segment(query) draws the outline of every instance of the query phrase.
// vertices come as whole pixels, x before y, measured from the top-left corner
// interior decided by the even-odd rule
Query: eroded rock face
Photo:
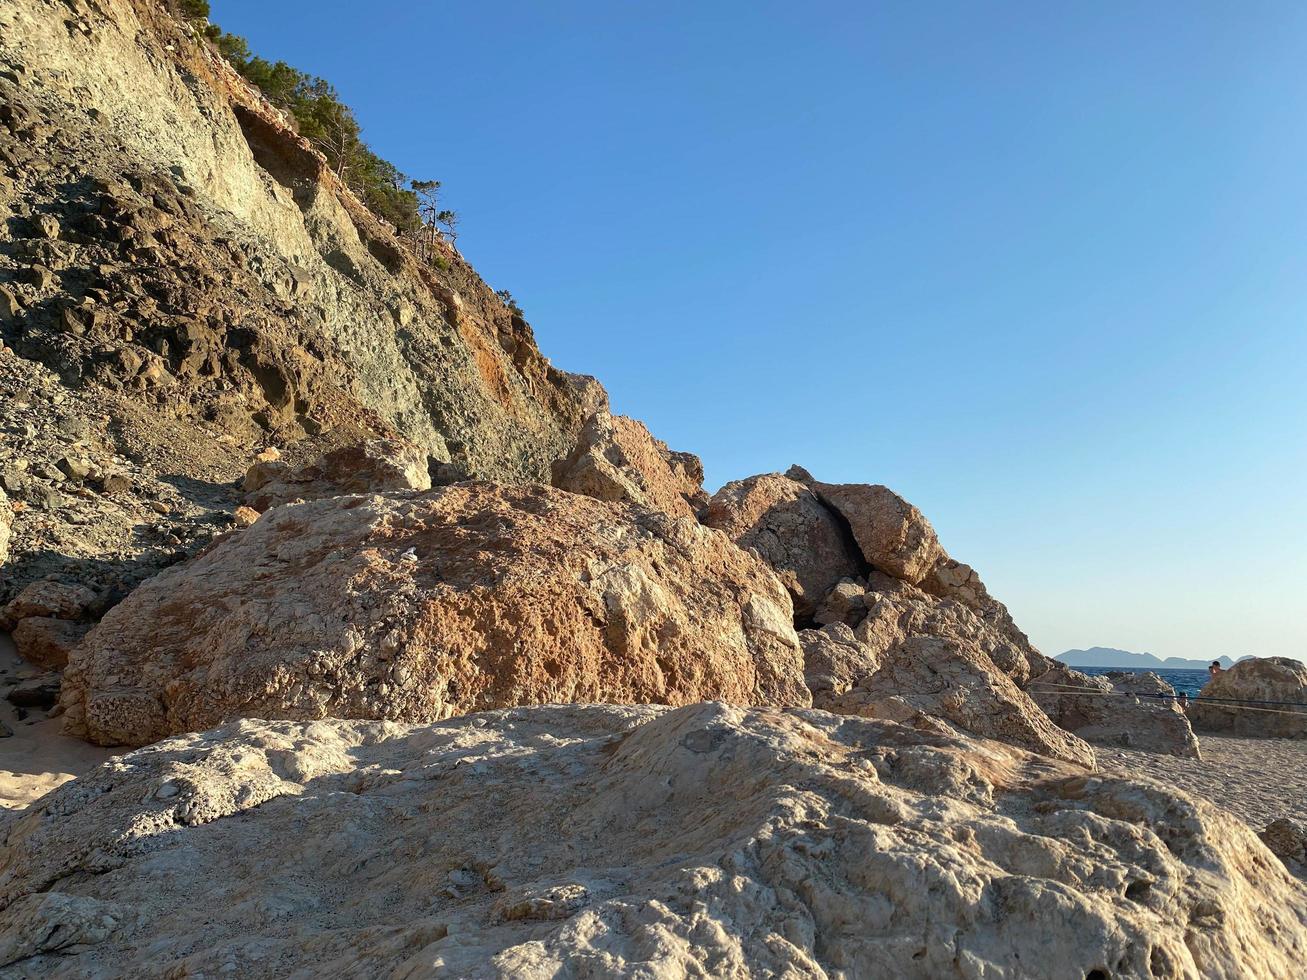
[[[552,482],[555,487],[605,501],[632,503],[656,509],[677,517],[692,517],[707,498],[702,489],[703,472],[701,461],[692,454],[672,451],[639,421],[600,410],[587,421],[572,452],[552,464]]]
[[[414,489],[425,490],[431,487],[427,455],[420,447],[402,439],[371,439],[338,447],[325,452],[310,462],[296,466],[279,459],[255,462],[247,472],[242,487],[246,494],[247,505],[258,512],[295,500],[311,500],[340,495]]]
[[[796,615],[802,619],[813,617],[821,601],[841,579],[858,575],[862,570],[862,560],[844,527],[806,485],[774,472],[727,483],[713,496],[702,516],[703,523],[722,530],[741,547],[754,549],[777,572],[793,597]]]
[[[204,729],[231,717],[434,719],[507,704],[578,701],[683,703],[712,697],[746,704],[809,704],[789,597],[770,570],[719,533],[694,521],[545,488],[464,483],[421,494],[338,498],[276,508],[197,559],[152,578],[107,615],[73,654],[63,686],[68,731],[103,744],[142,744],[176,732]]]
[[[878,573],[871,573],[862,602],[866,612],[856,629],[872,647],[882,650],[910,636],[939,637],[959,645],[974,647],[1001,672],[1012,679],[1020,687],[1024,687],[1030,678],[1032,661],[1041,662],[1045,659],[1026,642],[1017,640],[999,624],[985,618],[963,602],[933,596],[921,589]]]
[[[872,581],[884,590],[866,592],[867,615],[854,629],[841,622],[799,633],[805,654],[805,670],[816,707],[836,712],[920,724],[923,719],[939,719],[973,734],[1002,740],[1057,758],[1091,767],[1095,764],[1093,748],[1053,723],[998,663],[1004,662],[1005,639],[987,628],[969,609],[956,602],[938,600],[911,586],[874,573]]]
[[[1307,693],[1307,664],[1290,658],[1269,657],[1244,660],[1218,674],[1205,685],[1189,710],[1193,723],[1198,730],[1268,737],[1307,737]],[[1232,699],[1230,704],[1202,700],[1206,698]]]
[[[840,515],[847,523],[865,560],[876,569],[914,585],[922,581],[944,554],[933,528],[919,510],[885,486],[861,484],[830,484],[815,480],[803,468],[793,467],[786,475],[804,481],[821,501]]]
[[[47,796],[10,824],[0,859],[0,950],[30,976],[143,975],[166,963],[178,974],[541,977],[563,975],[945,977],[1275,977],[1296,975],[1307,954],[1307,892],[1246,827],[1215,808],[1148,781],[1100,777],[993,742],[942,736],[816,711],[762,711],[699,703],[688,707],[549,706],[494,712],[418,728],[371,722],[239,722],[207,735],[185,735],[116,759]]]
[[[1027,636],[1015,623],[1005,605],[991,595],[975,569],[942,554],[920,584],[921,588],[932,595],[958,601],[970,609],[994,631],[1002,635],[1012,649],[1022,651],[1026,661],[1026,673],[1044,669],[1046,658],[1035,649]]]
[[[344,426],[409,440],[452,473],[504,482],[547,481],[552,460],[569,453],[585,420],[605,398],[599,383],[550,366],[520,310],[509,309],[451,245],[438,241],[419,248],[364,206],[281,112],[241,78],[190,25],[169,16],[176,3],[11,0],[0,5],[0,206],[0,397],[10,429],[0,441],[0,485],[25,508],[16,515],[0,601],[47,574],[77,575],[79,565],[95,568],[96,587],[130,586],[203,548],[240,502],[234,486],[258,446],[292,445]]]
[[[1175,701],[1157,697],[1147,689],[1154,686],[1146,680],[1126,679],[1118,686],[1110,678],[1089,676],[1050,659],[1046,670],[1030,679],[1029,690],[1034,700],[1057,725],[1098,745],[1127,747],[1191,758],[1200,758],[1199,744],[1188,717]]]

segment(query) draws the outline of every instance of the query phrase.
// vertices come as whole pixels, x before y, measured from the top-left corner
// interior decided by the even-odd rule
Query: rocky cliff
[[[437,474],[515,481],[549,480],[551,462],[572,452],[581,426],[607,400],[598,383],[557,370],[538,352],[529,324],[503,304],[454,248],[438,241],[424,261],[357,201],[288,122],[187,27],[147,0],[25,0],[0,6],[0,331],[0,393],[7,402],[0,479],[18,506],[4,594],[38,576],[102,561],[101,580],[136,579],[177,557],[176,550],[220,528],[233,498],[227,491],[258,447],[290,446],[333,431],[402,435],[422,448]]]
[[[358,202],[283,116],[153,0],[12,0],[0,8],[0,422],[0,623],[37,676],[0,684],[11,704],[62,719],[66,733],[103,744],[139,746],[0,821],[0,969],[5,975],[788,976],[1283,976],[1307,954],[1307,893],[1249,829],[1226,814],[1148,781],[1097,775],[1094,742],[1196,756],[1199,748],[1180,709],[1069,670],[1040,655],[973,568],[950,557],[925,515],[884,485],[823,483],[800,468],[730,483],[708,499],[698,458],[669,449],[640,422],[611,415],[599,384],[551,368],[524,323],[447,244],[419,254]],[[1297,863],[1301,836],[1281,829],[1266,838]]]
[[[420,254],[359,202],[285,117],[219,57],[197,30],[148,0],[23,0],[0,11],[0,199],[8,212],[0,242],[1,384],[7,397],[0,483],[13,502],[2,599],[49,575],[91,595],[73,614],[6,616],[29,660],[68,668],[64,697],[70,731],[107,742],[139,743],[246,714],[294,718],[340,715],[420,721],[487,707],[550,700],[682,701],[718,696],[750,703],[808,703],[871,717],[924,718],[1092,766],[1093,751],[1072,733],[1074,691],[1059,690],[1059,728],[1026,692],[1050,668],[971,567],[949,558],[924,514],[885,486],[822,483],[800,468],[730,484],[708,502],[697,458],[670,450],[637,421],[611,416],[598,383],[553,369],[536,348],[530,329],[444,241]],[[341,494],[428,488],[471,477],[501,485],[550,481],[566,494],[516,499],[479,484],[452,496],[360,506]],[[415,620],[381,625],[399,654],[372,663],[370,611],[392,607],[397,593],[409,595]],[[237,540],[225,540],[272,505],[325,497],[319,510],[271,514]],[[338,605],[361,620],[331,638],[303,610],[320,605],[324,624]],[[480,541],[477,560],[448,580],[442,549]],[[87,630],[142,580],[209,547],[211,551],[140,590],[96,628]],[[258,649],[271,620],[308,630],[271,651]],[[506,623],[541,631],[541,647],[524,655]],[[458,621],[469,636],[465,651],[434,626]],[[1138,711],[1129,724],[1146,742],[1157,719]],[[298,548],[282,589],[263,583]],[[268,616],[247,621],[227,611],[263,603]],[[486,615],[467,617],[468,595],[489,604]]]

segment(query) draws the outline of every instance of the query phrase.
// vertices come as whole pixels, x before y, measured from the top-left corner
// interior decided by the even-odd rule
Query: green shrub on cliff
[[[446,210],[425,215],[419,208],[419,194],[432,195],[439,182],[414,180],[372,151],[361,137],[361,128],[349,106],[342,102],[332,84],[321,78],[301,71],[283,61],[271,62],[252,53],[245,38],[222,31],[216,24],[202,25],[203,35],[240,74],[259,89],[271,103],[291,114],[299,133],[324,155],[334,171],[374,213],[389,221],[402,232],[413,232],[425,224],[448,227],[447,237],[452,238],[454,213]],[[207,20],[210,12],[208,0],[171,0],[172,9],[183,19],[196,23]]]
[[[271,103],[291,113],[301,135],[323,153],[332,169],[374,212],[390,221],[401,231],[412,231],[420,225],[417,194],[413,191],[410,179],[391,163],[374,153],[361,137],[361,129],[351,109],[341,101],[334,87],[324,79],[305,73],[282,61],[272,62],[249,53],[244,39],[219,32],[214,38],[215,46],[240,74],[259,88]]]
[[[207,0],[173,0],[172,7],[178,15],[188,20],[195,20],[206,19],[210,12],[210,6]]]

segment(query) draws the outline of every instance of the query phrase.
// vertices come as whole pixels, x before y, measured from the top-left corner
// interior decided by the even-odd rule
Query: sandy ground
[[[0,632],[0,720],[14,735],[0,738],[0,810],[21,808],[70,779],[94,767],[115,753],[60,734],[61,722],[58,718],[48,718],[44,712],[27,708],[25,717],[3,697],[16,681],[39,675],[42,671],[19,659],[7,634]]]
[[[1307,740],[1269,739],[1208,735],[1199,732],[1202,761],[1132,750],[1098,750],[1100,767],[1130,775],[1150,776],[1194,795],[1201,796],[1237,815],[1258,832],[1275,818],[1286,817],[1307,823]]]

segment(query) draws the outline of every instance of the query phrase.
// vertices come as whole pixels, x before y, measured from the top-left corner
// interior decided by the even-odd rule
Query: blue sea
[[[1175,688],[1178,693],[1183,692],[1192,697],[1196,696],[1209,679],[1206,669],[1171,669],[1153,668],[1152,672],[1161,677]],[[1130,668],[1086,667],[1070,665],[1083,673],[1093,676],[1105,675],[1113,671],[1145,672],[1146,668]]]

